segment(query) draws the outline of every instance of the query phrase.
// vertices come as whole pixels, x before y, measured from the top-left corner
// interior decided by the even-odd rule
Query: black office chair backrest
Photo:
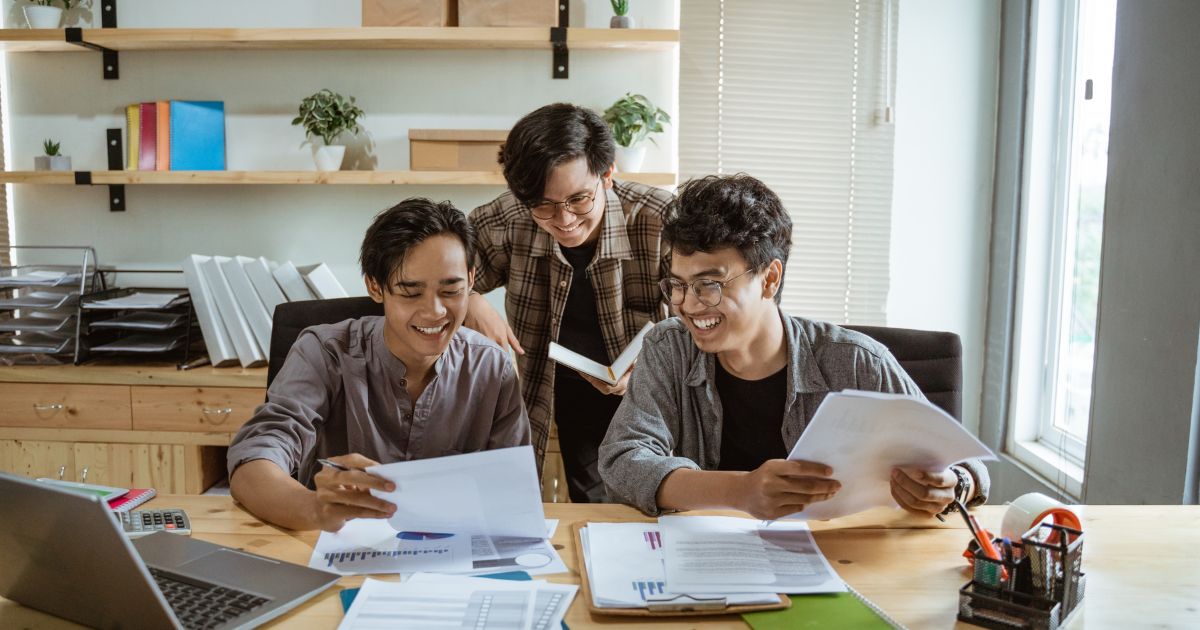
[[[868,335],[886,346],[918,386],[929,401],[962,422],[962,343],[957,333],[871,326],[847,325],[843,327]]]
[[[267,386],[269,387],[283,365],[288,353],[301,331],[310,326],[321,324],[334,323],[349,319],[383,314],[383,306],[368,297],[354,297],[332,299],[289,302],[277,305],[274,312],[270,347]]]

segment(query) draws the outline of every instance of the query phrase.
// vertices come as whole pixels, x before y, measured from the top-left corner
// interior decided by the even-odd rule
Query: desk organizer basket
[[[1082,571],[1083,532],[1079,530],[1051,523],[1042,523],[1028,531],[1020,542],[1012,544],[1012,549],[1018,553],[1004,553],[1001,562],[988,558],[979,550],[975,550],[973,579],[960,589],[958,619],[982,627],[1001,629],[1027,628],[1033,630],[1054,630],[1064,624],[1083,599],[1085,587],[1085,575]],[[1003,540],[995,539],[996,548],[1004,548]],[[1007,579],[1000,578],[1007,571]]]

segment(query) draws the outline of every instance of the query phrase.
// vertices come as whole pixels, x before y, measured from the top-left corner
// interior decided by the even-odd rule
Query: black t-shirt
[[[573,270],[571,284],[560,325],[558,344],[604,365],[610,364],[599,322],[599,318],[592,284],[585,270],[595,256],[597,241],[574,248],[559,247]],[[575,370],[558,364],[556,368],[556,378],[571,378],[583,380]]]
[[[787,366],[761,380],[749,381],[735,377],[724,369],[718,359],[716,363],[716,388],[722,404],[723,422],[719,470],[736,471],[752,471],[770,459],[786,458],[787,454],[781,433],[787,388]]]

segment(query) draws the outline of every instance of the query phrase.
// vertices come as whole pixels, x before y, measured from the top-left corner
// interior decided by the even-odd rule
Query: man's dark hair
[[[615,152],[615,143],[610,130],[600,115],[590,109],[566,103],[557,103],[542,107],[526,115],[515,124],[500,150],[498,161],[502,166],[504,176],[510,189],[520,202],[531,205],[542,200],[548,175],[554,167],[581,157],[586,159],[589,172],[597,176],[605,172],[613,163]]]
[[[725,247],[736,248],[752,269],[760,270],[774,259],[780,259],[785,271],[791,244],[792,222],[779,197],[760,180],[742,173],[728,176],[710,176],[685,182],[678,190],[675,209],[665,221],[662,231],[663,238],[670,244],[672,251],[687,255],[697,252],[712,252]],[[777,303],[782,299],[779,291],[774,298]]]
[[[378,214],[364,236],[360,252],[360,262],[363,275],[375,281],[382,290],[391,292],[390,282],[402,265],[409,250],[430,237],[441,234],[449,234],[457,237],[463,245],[468,271],[475,267],[476,233],[466,216],[448,201],[437,203],[425,198],[409,198]]]

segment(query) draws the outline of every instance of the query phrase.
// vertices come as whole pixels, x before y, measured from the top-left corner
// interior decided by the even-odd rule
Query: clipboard
[[[678,617],[712,615],[738,614],[750,612],[781,610],[790,608],[792,603],[788,595],[779,593],[780,603],[773,604],[727,605],[724,598],[704,598],[686,595],[679,595],[669,599],[662,599],[646,607],[628,608],[601,608],[594,605],[590,587],[585,554],[580,532],[589,524],[585,521],[572,524],[572,533],[577,558],[581,595],[591,613],[599,615],[637,617]]]

